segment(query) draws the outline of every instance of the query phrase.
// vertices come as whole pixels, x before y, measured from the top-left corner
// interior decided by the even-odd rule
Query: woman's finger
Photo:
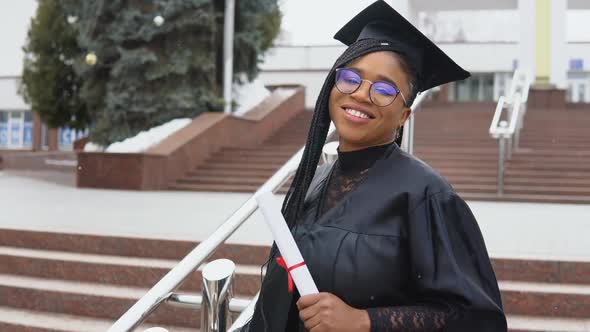
[[[315,315],[307,320],[303,320],[305,328],[309,331],[313,331],[312,330],[320,325],[322,321],[321,319],[321,315],[319,313]]]
[[[316,303],[321,299],[321,295],[319,294],[309,294],[311,295],[306,295],[301,297],[296,303],[299,310],[305,309],[306,308]]]
[[[321,308],[320,306],[316,304],[317,305],[312,305],[302,310],[300,310],[299,315],[300,319],[305,322],[306,321],[315,316],[319,313]]]

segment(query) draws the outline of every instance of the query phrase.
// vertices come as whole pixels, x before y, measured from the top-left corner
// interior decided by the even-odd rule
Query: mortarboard
[[[374,39],[387,42],[393,50],[404,55],[416,71],[418,75],[418,87],[420,92],[445,83],[468,78],[470,74],[458,65],[446,54],[400,14],[382,0],[378,0],[359,13],[335,34],[334,38],[349,46],[357,40],[368,39]]]

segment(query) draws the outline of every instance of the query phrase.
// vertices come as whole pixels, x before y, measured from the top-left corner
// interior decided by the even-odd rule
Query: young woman
[[[274,246],[253,318],[242,330],[251,332],[304,331],[318,332],[339,331],[506,331],[506,322],[497,283],[480,230],[467,205],[440,175],[423,162],[401,150],[398,145],[402,126],[411,112],[410,106],[419,92],[447,82],[466,78],[470,75],[456,64],[426,37],[383,1],[377,1],[355,17],[336,34],[335,38],[349,46],[330,71],[317,102],[303,157],[283,206],[283,213],[321,294],[302,297],[288,289],[288,272],[276,262],[278,252]],[[334,122],[339,138],[338,161],[317,167],[330,122]]]

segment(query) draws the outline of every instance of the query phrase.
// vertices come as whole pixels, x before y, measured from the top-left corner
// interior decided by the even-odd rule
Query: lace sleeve
[[[371,326],[371,332],[437,332],[443,330],[448,320],[452,315],[452,310],[440,308],[423,306],[402,306],[400,307],[389,307],[371,308],[367,309],[369,315]]]

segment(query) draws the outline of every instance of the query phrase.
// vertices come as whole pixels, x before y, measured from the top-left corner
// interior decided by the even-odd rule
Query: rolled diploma
[[[265,192],[260,194],[256,198],[257,202],[272,233],[276,244],[287,266],[290,267],[303,262],[303,258],[282,214],[280,204],[271,192]],[[317,294],[318,290],[306,265],[303,265],[290,271],[293,280],[301,296],[312,294]]]

